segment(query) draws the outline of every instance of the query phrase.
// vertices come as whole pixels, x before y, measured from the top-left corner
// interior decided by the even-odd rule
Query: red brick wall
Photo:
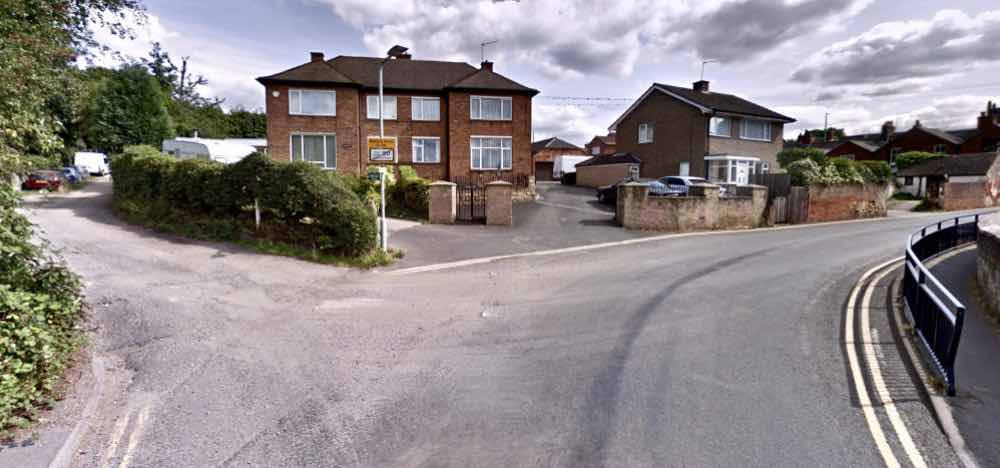
[[[617,125],[616,144],[618,151],[636,154],[641,160],[640,173],[642,177],[656,178],[668,175],[678,175],[681,161],[690,162],[689,170],[691,176],[702,176],[706,173],[704,157],[708,146],[708,118],[692,106],[659,92],[653,92]],[[638,144],[638,128],[640,123],[650,123],[654,125],[653,142]]]
[[[617,153],[617,146],[604,143],[601,139],[595,137],[584,146],[584,150],[587,155],[593,155],[592,150],[594,146],[599,146],[599,155],[609,155]]]
[[[385,137],[396,137],[397,151],[395,163],[370,161],[367,138],[379,136],[379,122],[377,118],[367,119],[367,95],[378,96],[377,92],[373,93],[362,92],[360,100],[361,123],[360,152],[362,156],[362,166],[391,164],[402,165],[411,165],[421,177],[431,180],[447,179],[448,151],[449,147],[446,126],[448,117],[446,96],[433,93],[419,93],[409,94],[383,93],[387,96],[396,96],[397,116],[396,120],[384,120]],[[412,136],[429,137],[440,137],[440,163],[412,163]],[[440,97],[440,121],[412,121],[412,96]]]
[[[809,186],[808,191],[808,207],[807,222],[820,222],[863,218],[882,217],[886,215],[887,187],[878,185],[838,185],[834,186]]]
[[[873,159],[889,162],[892,148],[902,148],[898,153],[913,151],[933,152],[936,144],[944,144],[946,149],[945,154],[956,154],[959,150],[959,146],[935,136],[912,128],[911,130],[901,134],[898,134],[888,143],[879,148],[875,153]]]
[[[531,149],[531,97],[526,95],[515,95],[500,93],[485,93],[449,92],[447,97],[449,126],[448,144],[450,149],[449,174],[450,178],[472,174],[470,152],[471,136],[512,136],[512,174],[534,175],[534,167]],[[512,121],[491,121],[471,120],[470,115],[470,98],[474,95],[512,96]]]
[[[842,156],[853,155],[855,160],[876,160],[876,153],[863,148],[849,141],[845,141],[845,142],[833,148],[827,153],[827,157],[838,157]]]
[[[266,100],[268,155],[275,160],[290,161],[290,134],[297,132],[335,133],[337,141],[337,171],[349,173],[357,173],[359,169],[358,134],[358,91],[352,88],[334,87],[319,87],[276,85],[265,86]],[[336,116],[332,117],[288,115],[288,94],[289,89],[319,89],[336,91]],[[273,92],[278,92],[278,97],[273,96]]]

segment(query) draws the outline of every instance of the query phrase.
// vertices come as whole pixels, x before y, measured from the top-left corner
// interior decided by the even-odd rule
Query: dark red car
[[[61,184],[61,180],[59,172],[55,171],[35,171],[29,175],[27,179],[23,182],[22,187],[29,190],[37,190],[42,189],[57,190]]]

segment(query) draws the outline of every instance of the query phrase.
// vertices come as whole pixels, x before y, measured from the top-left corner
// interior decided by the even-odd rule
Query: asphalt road
[[[842,337],[844,302],[861,272],[876,262],[899,255],[905,233],[930,219],[914,218],[677,238],[568,254],[531,257],[413,275],[352,271],[240,251],[219,244],[185,241],[122,225],[108,212],[106,195],[81,193],[32,207],[32,217],[87,282],[98,354],[116,363],[109,377],[118,384],[102,403],[101,419],[91,423],[75,466],[689,466],[878,466],[882,463],[849,382]],[[926,451],[940,451],[944,438],[918,405],[917,413],[901,415]],[[950,454],[925,453],[931,466],[954,464]]]

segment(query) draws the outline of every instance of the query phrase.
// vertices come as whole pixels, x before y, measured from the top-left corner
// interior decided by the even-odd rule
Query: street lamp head
[[[409,49],[400,45],[395,45],[387,51],[387,56],[390,57],[398,58],[402,55]]]

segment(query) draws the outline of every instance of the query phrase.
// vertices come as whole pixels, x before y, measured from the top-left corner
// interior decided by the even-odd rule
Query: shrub
[[[17,209],[20,203],[18,196],[7,184],[0,184],[0,440],[13,425],[22,425],[35,416],[38,410],[47,405],[54,385],[69,362],[69,357],[82,339],[78,325],[84,313],[79,280],[56,259],[47,255],[41,247],[32,242],[33,231],[30,223]]]
[[[823,151],[816,148],[790,148],[780,151],[777,155],[777,160],[782,168],[787,168],[794,162],[808,159],[822,164],[827,159],[825,154]]]
[[[362,202],[351,188],[351,183],[343,177],[305,162],[280,163],[258,153],[230,166],[203,160],[178,160],[158,154],[139,155],[134,151],[118,155],[112,162],[115,209],[130,220],[165,230],[195,237],[228,240],[253,237],[310,248],[324,255],[360,256],[368,253],[376,246],[375,215]],[[261,229],[256,229],[253,208],[255,201],[260,208],[262,221]]]
[[[913,151],[898,154],[895,161],[898,170],[904,170],[918,165],[930,160],[946,157],[946,155],[940,153],[936,153]]]
[[[891,172],[885,162],[859,162],[844,158],[831,158],[823,162],[817,162],[811,159],[801,159],[790,164],[787,170],[791,176],[792,184],[798,186],[817,185],[860,184],[866,183],[883,184],[889,180]]]

